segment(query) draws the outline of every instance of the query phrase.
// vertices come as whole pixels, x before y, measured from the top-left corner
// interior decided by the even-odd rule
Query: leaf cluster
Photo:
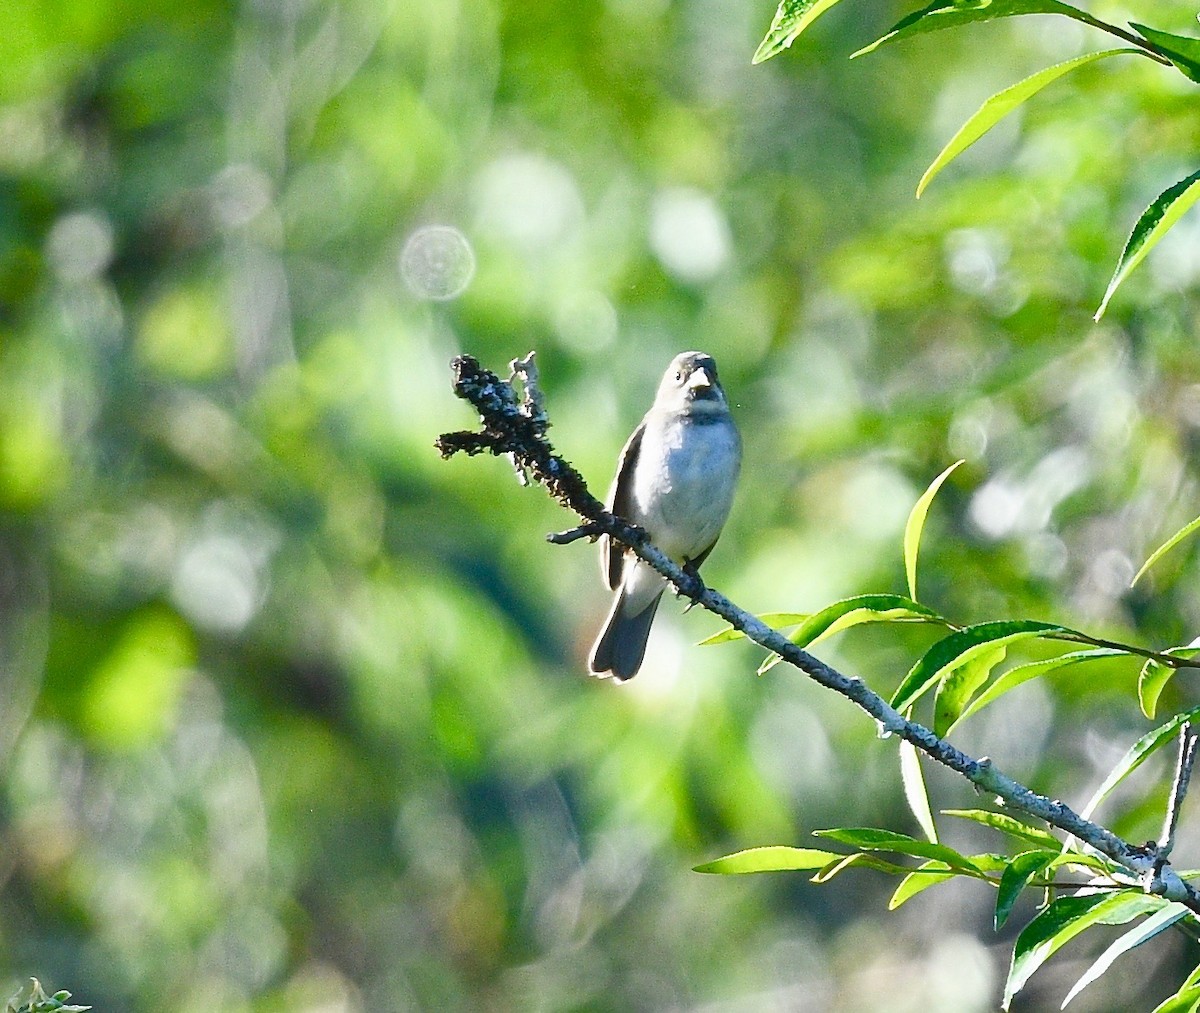
[[[940,842],[916,748],[901,742],[900,767],[907,798],[927,841],[883,828],[844,827],[813,831],[815,835],[853,849],[848,851],[772,846],[740,851],[697,866],[695,871],[724,874],[811,870],[811,882],[824,885],[849,868],[868,868],[901,878],[888,906],[893,910],[925,890],[959,876],[984,882],[996,890],[994,924],[997,931],[1007,922],[1020,895],[1027,890],[1042,890],[1047,902],[1017,937],[1005,989],[1004,1009],[1038,968],[1073,937],[1094,925],[1135,924],[1108,947],[1071,989],[1064,1005],[1107,970],[1119,956],[1176,925],[1194,934],[1199,928],[1195,914],[1182,904],[1146,893],[1121,865],[1071,839],[1061,840],[1022,813],[985,810],[943,810],[942,814],[988,826],[1020,844],[1011,854],[986,853],[966,855]],[[1138,693],[1143,712],[1152,717],[1163,685],[1177,668],[1191,665],[1200,648],[1174,648],[1161,652],[1097,638],[1059,624],[1027,619],[1005,619],[960,626],[917,599],[917,565],[922,531],[935,494],[961,462],[956,462],[932,482],[913,507],[904,531],[903,553],[910,597],[896,594],[862,594],[836,602],[813,614],[773,613],[760,618],[789,631],[789,639],[805,648],[837,632],[868,623],[926,623],[946,632],[917,660],[891,696],[891,705],[907,717],[924,697],[933,693],[934,732],[942,738],[1015,687],[1073,666],[1122,657],[1143,663]],[[1117,786],[1200,716],[1198,707],[1177,715],[1139,738],[1115,765],[1080,813],[1087,819]],[[1030,640],[1087,645],[1082,649],[1016,665],[996,675],[1010,648]],[[711,644],[737,639],[741,634],[730,628],[704,642]],[[1196,982],[1189,977],[1175,998],[1193,993]],[[759,669],[765,672],[781,659],[772,654]],[[880,854],[918,860],[915,866]]]
[[[1102,20],[1074,6],[1054,0],[937,0],[905,16],[883,35],[852,54],[852,58],[872,53],[886,44],[930,32],[1016,16],[1042,14],[1060,15],[1128,43],[1123,47],[1091,52],[1043,69],[989,97],[943,147],[921,177],[916,189],[917,198],[943,169],[1012,112],[1056,80],[1077,69],[1114,56],[1137,55],[1176,71],[1193,83],[1200,83],[1200,38],[1182,36],[1132,21],[1127,29]],[[1099,322],[1118,288],[1200,196],[1200,170],[1169,186],[1142,212],[1132,229],[1094,316]],[[760,64],[787,49],[819,16],[835,5],[839,0],[781,0],[772,24],[752,59]]]

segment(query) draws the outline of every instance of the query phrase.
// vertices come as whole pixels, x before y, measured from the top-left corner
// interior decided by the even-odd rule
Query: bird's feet
[[[676,589],[676,597],[687,595],[691,599],[684,609],[685,613],[697,604],[697,598],[707,589],[698,572],[698,566],[693,560],[687,560],[682,567],[685,574],[693,583],[693,588],[687,589]]]

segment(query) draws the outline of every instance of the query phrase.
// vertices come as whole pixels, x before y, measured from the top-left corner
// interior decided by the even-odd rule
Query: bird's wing
[[[644,419],[628,439],[619,457],[617,471],[610,489],[606,505],[608,510],[625,520],[631,520],[630,512],[633,482],[633,473],[639,455],[645,424]],[[608,536],[602,538],[601,550],[602,568],[610,589],[614,590],[621,585],[624,551],[620,545],[615,545]]]
[[[715,547],[719,538],[718,534],[718,538],[714,539],[705,549],[694,557],[687,560],[687,562],[694,570],[698,569]]]

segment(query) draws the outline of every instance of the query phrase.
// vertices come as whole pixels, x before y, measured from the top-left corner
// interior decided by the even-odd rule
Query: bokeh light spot
[[[437,301],[450,300],[462,294],[470,283],[475,271],[475,258],[471,245],[462,232],[451,226],[433,225],[419,228],[406,241],[400,257],[400,269],[402,277],[411,292],[419,298]]]

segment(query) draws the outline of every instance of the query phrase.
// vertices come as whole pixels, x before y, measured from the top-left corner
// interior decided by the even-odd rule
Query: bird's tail
[[[625,587],[620,587],[616,593],[606,622],[593,647],[589,661],[590,673],[602,677],[613,676],[622,681],[632,678],[640,668],[644,657],[651,627],[662,593],[661,589],[639,612],[632,613],[630,597]]]

